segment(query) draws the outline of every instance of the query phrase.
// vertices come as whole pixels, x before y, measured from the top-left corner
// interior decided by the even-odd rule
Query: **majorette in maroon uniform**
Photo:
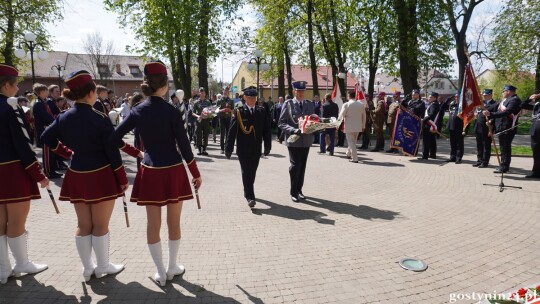
[[[180,112],[163,98],[168,92],[168,82],[166,66],[160,61],[150,61],[144,67],[145,80],[141,85],[142,92],[148,96],[147,100],[132,109],[128,118],[124,120],[111,136],[111,142],[115,145],[122,146],[121,140],[125,134],[136,128],[144,145],[144,158],[136,176],[130,201],[146,206],[148,220],[147,241],[152,258],[158,271],[153,278],[156,283],[162,286],[176,275],[182,275],[186,269],[176,263],[180,241],[180,216],[183,201],[193,198],[189,180],[183,161],[185,161],[197,188],[201,185],[202,181],[193,155]],[[161,221],[161,208],[166,205],[169,240],[168,244],[169,254],[169,264],[166,271],[163,261],[160,233]]]
[[[10,276],[19,276],[25,273],[36,273],[47,269],[47,265],[35,264],[28,259],[28,247],[27,242],[28,234],[25,227],[26,220],[30,207],[30,200],[40,198],[37,182],[43,187],[47,186],[49,181],[43,173],[30,144],[29,130],[24,126],[26,118],[23,111],[18,107],[16,98],[12,98],[18,91],[17,83],[18,71],[12,66],[0,63],[0,208],[0,225],[5,234],[0,235],[0,284],[5,284]],[[16,263],[12,269],[8,253],[8,243]]]
[[[69,201],[74,204],[78,220],[78,226],[76,232],[76,246],[83,265],[83,277],[87,282],[93,273],[98,279],[108,274],[115,274],[124,269],[124,265],[117,265],[109,262],[110,235],[108,227],[116,197],[121,197],[129,185],[122,161],[119,150],[108,142],[114,128],[109,118],[103,113],[95,110],[92,106],[96,99],[96,86],[91,76],[87,71],[83,70],[70,74],[65,81],[68,88],[64,90],[64,95],[68,98],[75,101],[74,107],[57,117],[54,121],[42,134],[41,140],[50,147],[55,147],[52,151],[67,159],[72,158],[70,166],[64,178],[60,194],[60,200]],[[123,143],[121,149],[132,156],[137,157],[141,152],[133,147]],[[97,265],[92,260],[92,248],[94,249]],[[72,150],[63,149],[59,142],[63,143]]]

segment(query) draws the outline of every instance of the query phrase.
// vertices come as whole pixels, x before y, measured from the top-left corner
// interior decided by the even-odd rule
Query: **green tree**
[[[198,65],[198,82],[208,90],[208,61],[216,58],[221,54],[227,53],[227,42],[222,39],[221,30],[231,29],[237,9],[241,3],[241,0],[187,0],[183,1],[169,0],[105,0],[105,4],[108,9],[117,12],[120,17],[119,21],[122,26],[131,28],[142,44],[132,50],[149,57],[162,57],[167,58],[171,65],[175,86],[188,92],[192,82],[191,69],[193,65]]]
[[[438,0],[440,5],[445,11],[448,17],[450,28],[455,41],[455,48],[459,66],[459,74],[458,87],[462,87],[463,77],[466,65],[469,61],[469,56],[467,46],[467,40],[466,36],[474,9],[485,0]]]
[[[44,48],[48,48],[50,37],[45,29],[43,20],[55,22],[55,21],[62,20],[63,0],[9,0],[0,2],[0,55],[3,62],[11,65],[15,64],[14,50],[20,43],[24,41],[24,32],[32,32],[37,35],[37,44]]]
[[[405,92],[409,92],[413,89],[419,89],[418,79],[418,75],[420,68],[426,66],[435,69],[445,69],[450,66],[451,60],[448,55],[448,51],[452,46],[452,42],[448,30],[448,26],[445,14],[440,14],[441,10],[440,4],[436,1],[426,0],[392,0],[394,15],[397,21],[397,27],[396,34],[398,45],[399,71],[401,78],[403,87]]]
[[[491,52],[495,64],[498,69],[507,69],[511,71],[528,70],[535,70],[536,74],[535,83],[535,90],[540,93],[540,32],[538,28],[540,21],[540,2],[535,0],[508,0],[495,19],[496,24],[493,30],[494,38],[491,44]]]

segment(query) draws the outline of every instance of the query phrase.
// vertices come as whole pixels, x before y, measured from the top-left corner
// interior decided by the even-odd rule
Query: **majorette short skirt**
[[[130,201],[135,202],[139,205],[150,205],[163,206],[181,201],[188,200],[193,198],[188,176],[183,163],[167,167],[149,167],[141,165],[135,179]]]
[[[22,202],[41,198],[37,183],[33,181],[29,174],[25,170],[21,162],[18,160],[16,161],[4,163],[0,165],[0,204],[4,204]]]
[[[80,203],[93,204],[115,199],[124,195],[111,166],[107,164],[107,166],[91,171],[75,171],[70,168],[66,173],[63,181],[59,199],[62,201],[69,201],[73,203]]]

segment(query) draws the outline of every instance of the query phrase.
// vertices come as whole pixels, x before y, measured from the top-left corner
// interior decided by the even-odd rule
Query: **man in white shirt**
[[[353,91],[348,92],[349,101],[343,105],[339,118],[344,118],[344,133],[345,133],[348,145],[347,157],[352,159],[350,161],[354,163],[358,163],[357,150],[356,144],[357,142],[358,134],[365,131],[366,120],[366,116],[365,105],[361,102],[359,100],[355,100],[356,95],[357,94]]]

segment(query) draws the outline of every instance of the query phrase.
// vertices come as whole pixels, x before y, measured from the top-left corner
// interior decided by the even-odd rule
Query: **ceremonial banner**
[[[390,144],[392,148],[396,148],[401,150],[405,155],[412,156],[416,156],[418,148],[422,130],[421,123],[421,119],[413,114],[410,113],[402,108],[400,108],[397,113],[395,125]]]
[[[356,100],[365,101],[366,101],[365,95],[360,87],[359,83],[356,83],[355,86]]]
[[[463,129],[464,131],[470,121],[474,119],[474,114],[475,108],[482,105],[483,103],[478,87],[477,81],[471,66],[470,64],[467,64],[465,70],[463,82],[463,86],[461,91],[458,111],[459,115],[463,120],[464,125]]]

